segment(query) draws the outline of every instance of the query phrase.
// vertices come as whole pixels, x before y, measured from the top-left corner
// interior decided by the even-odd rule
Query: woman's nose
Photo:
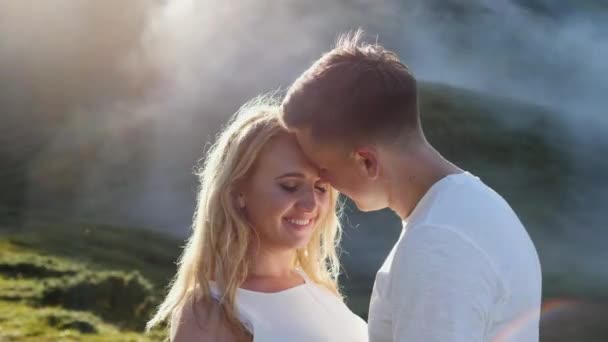
[[[306,193],[302,195],[296,204],[298,208],[307,212],[313,212],[316,208],[317,204],[317,200],[314,191],[307,191]]]

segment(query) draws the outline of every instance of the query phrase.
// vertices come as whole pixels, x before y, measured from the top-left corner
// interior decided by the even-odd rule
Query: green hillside
[[[3,232],[0,238],[0,341],[162,341],[165,333],[159,329],[146,336],[141,333],[146,322],[162,297],[165,288],[174,272],[181,242],[169,237],[147,231],[106,226],[79,225],[67,223],[25,228],[17,232]]]

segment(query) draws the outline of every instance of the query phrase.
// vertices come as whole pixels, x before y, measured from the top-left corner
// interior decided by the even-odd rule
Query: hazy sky
[[[0,0],[0,108],[5,130],[0,132],[20,142],[38,139],[42,147],[36,150],[36,166],[29,176],[49,186],[37,188],[77,199],[70,204],[75,214],[100,212],[120,220],[158,227],[187,226],[193,207],[192,168],[222,122],[248,98],[286,86],[324,51],[330,49],[338,33],[361,26],[375,39],[397,51],[420,78],[460,86],[557,108],[562,115],[555,117],[570,126],[584,116],[593,126],[605,127],[608,84],[608,35],[606,11],[557,11],[561,15],[545,16],[523,8],[510,1],[393,1],[267,1],[117,0],[93,1],[57,0],[49,3],[32,0]],[[77,190],[63,188],[52,181],[73,171],[73,164],[88,166],[73,174]],[[125,183],[119,181],[128,171],[142,175]],[[587,130],[576,129],[581,140],[588,138]],[[19,148],[30,151],[24,142]],[[116,188],[107,184],[123,184]],[[99,200],[118,197],[111,201]]]

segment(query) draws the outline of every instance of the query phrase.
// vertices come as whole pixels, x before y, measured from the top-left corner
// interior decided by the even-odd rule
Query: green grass
[[[130,331],[123,331],[110,324],[106,323],[102,320],[89,312],[68,310],[57,307],[36,308],[22,303],[0,301],[0,341],[34,342],[75,341],[161,341],[165,338],[159,330],[147,335]]]
[[[0,275],[0,300],[5,301],[27,302],[34,303],[38,301],[42,298],[42,294],[44,290],[44,285],[39,280],[35,279],[13,278],[8,278]]]
[[[76,260],[90,268],[100,270],[121,270],[125,271],[138,270],[143,276],[151,281],[155,287],[159,288],[168,284],[176,269],[175,263],[179,255],[180,247],[183,242],[160,233],[134,228],[129,229],[103,225],[62,223],[53,223],[49,224],[25,227],[6,235],[6,240],[22,249]]]
[[[175,271],[174,263],[179,251],[179,243],[172,238],[149,232],[105,226],[50,225],[44,229],[40,227],[30,227],[19,232],[5,233],[0,236],[0,340],[6,341],[162,341],[166,333],[160,328],[147,335],[142,333],[144,326],[163,296],[165,287]],[[137,242],[141,246],[133,246]]]
[[[48,279],[43,280],[44,289],[38,304],[46,306],[61,306],[72,309],[91,311],[107,321],[124,328],[139,330],[143,329],[147,321],[153,312],[154,307],[159,303],[160,298],[154,295],[150,283],[137,272],[101,271],[94,272],[86,271],[74,276]]]

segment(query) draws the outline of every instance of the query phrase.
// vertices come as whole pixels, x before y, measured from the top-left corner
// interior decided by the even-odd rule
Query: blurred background
[[[367,31],[367,38],[397,52],[419,79],[423,123],[429,139],[443,155],[476,175],[503,195],[520,215],[540,254],[544,279],[541,341],[608,341],[608,95],[608,0],[491,0],[273,1],[153,0],[57,1],[0,0],[0,341],[104,340],[162,340],[162,329],[144,336],[143,326],[162,297],[190,228],[198,182],[192,172],[217,132],[242,103],[260,93],[285,88],[322,53],[330,49],[340,33],[360,27]],[[363,215],[347,202],[342,258],[344,287],[349,306],[365,319],[374,275],[399,235],[400,221],[390,210]]]

